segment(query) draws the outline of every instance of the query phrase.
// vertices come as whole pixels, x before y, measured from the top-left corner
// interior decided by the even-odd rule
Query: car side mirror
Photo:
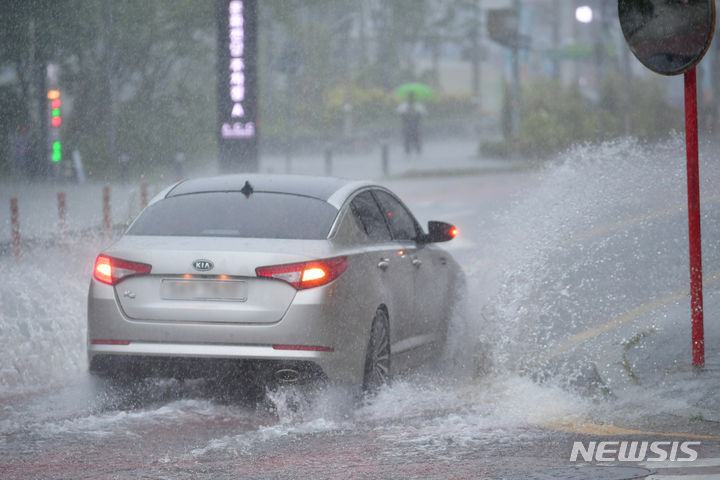
[[[428,232],[424,237],[424,241],[427,243],[445,242],[451,240],[457,236],[459,230],[453,225],[445,222],[435,221],[430,221],[428,224]]]

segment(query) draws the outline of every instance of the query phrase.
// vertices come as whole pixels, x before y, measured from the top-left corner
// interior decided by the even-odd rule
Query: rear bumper
[[[125,345],[88,344],[88,351],[93,354],[130,355],[165,356],[204,358],[238,358],[275,360],[279,359],[294,360],[317,360],[330,359],[333,352],[324,352],[300,350],[276,349],[271,346],[247,345],[182,344],[168,343],[131,342]]]
[[[365,353],[369,336],[370,321],[358,321],[373,318],[369,313],[359,311],[358,305],[348,297],[342,302],[327,302],[327,296],[340,294],[331,290],[333,284],[299,293],[280,321],[270,324],[238,324],[203,322],[166,322],[137,320],[128,318],[119,307],[112,287],[92,281],[88,303],[88,335],[87,352],[91,368],[100,362],[108,364],[106,369],[115,368],[121,369],[130,359],[183,360],[184,363],[206,360],[245,360],[270,366],[271,371],[275,366],[300,362],[305,365],[315,365],[329,380],[359,384],[362,380]],[[276,348],[272,345],[311,347],[324,347],[331,351]],[[108,358],[117,358],[119,362],[108,362]],[[92,341],[106,342],[98,345]]]
[[[122,355],[96,353],[90,362],[90,372],[120,380],[134,380],[145,377],[204,378],[224,381],[239,381],[244,385],[257,385],[261,387],[272,385],[302,383],[324,380],[328,378],[317,364],[311,362],[299,361],[278,361],[266,360],[258,361],[243,359],[146,356]]]

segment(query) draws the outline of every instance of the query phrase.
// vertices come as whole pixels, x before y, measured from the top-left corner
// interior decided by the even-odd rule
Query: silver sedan
[[[230,361],[237,374],[269,382],[291,382],[320,377],[373,390],[390,380],[391,373],[414,366],[443,349],[449,320],[464,280],[460,268],[449,253],[435,244],[454,238],[458,229],[444,222],[430,222],[426,234],[405,205],[390,190],[371,183],[309,176],[231,175],[178,182],[159,194],[135,220],[121,238],[97,257],[89,291],[87,349],[91,373],[112,376],[129,372],[146,375],[164,371],[166,367],[189,369]]]

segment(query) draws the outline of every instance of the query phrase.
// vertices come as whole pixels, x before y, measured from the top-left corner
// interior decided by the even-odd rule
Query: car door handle
[[[389,267],[390,266],[389,259],[384,258],[380,260],[380,262],[376,266],[382,270],[387,270]]]
[[[420,259],[416,257],[412,259],[412,265],[414,265],[416,267],[420,267],[422,264],[422,260],[420,260]]]

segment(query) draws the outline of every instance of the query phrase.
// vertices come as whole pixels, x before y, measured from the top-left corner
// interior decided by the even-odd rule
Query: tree
[[[34,86],[44,74],[42,66],[51,62],[60,65],[59,85],[68,104],[64,117],[63,134],[66,146],[79,148],[92,170],[104,175],[112,172],[121,151],[145,163],[171,158],[178,147],[193,153],[210,149],[214,145],[216,84],[206,80],[215,77],[215,26],[214,3],[188,0],[158,0],[154,2],[73,0],[28,0],[22,2],[2,3],[0,12],[7,25],[0,32],[0,39],[5,47],[0,54],[0,66],[12,69],[16,78],[3,95],[18,99],[16,117],[29,117],[34,102],[44,101]]]
[[[28,126],[33,135],[32,157],[27,161],[35,168],[43,158],[44,150],[38,142],[41,137],[44,118],[41,114],[44,96],[44,68],[56,42],[56,31],[49,27],[58,10],[57,2],[46,0],[29,0],[21,2],[10,2],[0,3],[0,16],[5,24],[0,31],[0,43],[3,47],[0,51],[0,67],[14,72],[14,81],[0,87],[0,97],[3,112],[0,116],[0,138],[7,139],[11,137],[20,124]],[[0,140],[0,161],[0,165],[9,163],[10,157],[9,142]]]
[[[104,166],[113,166],[121,153],[126,153],[133,159],[146,165],[171,159],[177,148],[198,152],[211,143],[215,125],[215,83],[206,81],[215,75],[214,35],[215,29],[214,4],[184,0],[144,2],[95,2],[87,0],[72,0],[65,11],[62,57],[62,81],[75,99],[70,129],[74,141],[89,157],[102,159]],[[82,16],[73,13],[83,11]]]

